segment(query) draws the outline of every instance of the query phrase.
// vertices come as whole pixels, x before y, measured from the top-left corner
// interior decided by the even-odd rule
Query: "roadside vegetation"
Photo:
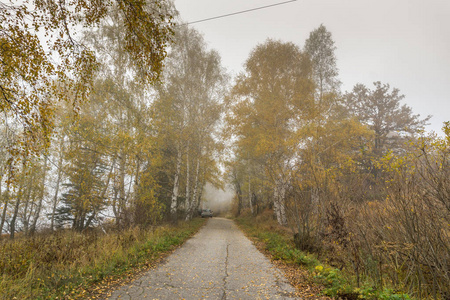
[[[96,230],[86,233],[79,233],[69,230],[62,231],[50,235],[40,234],[30,238],[18,238],[12,241],[5,241],[0,244],[0,272],[2,276],[0,283],[0,299],[94,299],[108,291],[122,281],[132,278],[134,274],[148,269],[155,265],[163,256],[171,252],[195,233],[205,223],[205,219],[195,218],[190,222],[182,223],[178,226],[162,226],[145,229],[141,229],[137,227],[118,232],[112,231],[106,234]]]
[[[293,285],[297,287],[300,291],[302,298],[309,299],[318,299],[322,295],[338,299],[411,299],[408,295],[387,287],[381,290],[376,289],[371,281],[363,282],[358,283],[354,275],[350,272],[345,271],[332,266],[327,263],[328,259],[315,254],[299,250],[296,246],[292,234],[289,229],[281,226],[274,220],[272,212],[268,210],[256,217],[247,213],[235,219],[240,228],[251,238],[254,240],[256,245],[274,261],[278,261],[283,265],[287,265],[291,267],[285,270],[287,277]],[[299,278],[299,274],[303,274],[307,271],[307,277],[303,276]]]
[[[268,247],[288,260],[304,260],[302,252],[313,254],[330,267],[315,265],[316,278],[331,282],[325,292],[333,296],[355,292],[373,299],[387,297],[393,299],[403,294],[419,299],[450,299],[450,121],[443,124],[443,134],[426,133],[423,129],[430,117],[422,118],[403,102],[405,96],[388,84],[375,81],[372,88],[357,83],[351,91],[341,92],[332,34],[322,25],[310,34],[302,49],[295,44],[269,40],[255,47],[231,91],[226,132],[235,155],[228,163],[228,175],[235,192],[234,215],[239,216],[244,209],[256,216],[270,208],[279,225],[289,229],[292,249],[280,252],[276,241],[285,242],[267,232],[261,237],[268,240]]]

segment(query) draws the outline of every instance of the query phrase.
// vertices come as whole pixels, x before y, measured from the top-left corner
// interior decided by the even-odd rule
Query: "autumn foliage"
[[[293,44],[269,40],[255,48],[247,61],[245,70],[238,78],[230,96],[230,110],[227,121],[235,155],[229,164],[229,178],[236,192],[234,212],[237,216],[246,208],[256,215],[266,208],[273,208],[278,223],[291,228],[294,242],[298,249],[316,254],[329,264],[347,274],[355,288],[355,292],[336,289],[336,293],[372,298],[377,294],[361,292],[372,290],[382,291],[386,289],[405,293],[418,298],[446,299],[450,296],[449,259],[449,145],[449,123],[444,126],[445,137],[424,134],[423,129],[430,116],[423,119],[413,114],[411,108],[401,103],[404,97],[399,90],[376,81],[373,90],[359,83],[351,92],[342,93],[339,89],[338,73],[331,35],[323,25],[311,33],[302,51]],[[285,65],[286,56],[292,60]]]
[[[56,1],[26,0],[18,4],[0,3],[0,230],[11,242],[1,241],[0,271],[5,275],[0,288],[12,293],[17,291],[17,281],[50,293],[64,293],[66,284],[75,284],[70,277],[84,278],[87,273],[76,274],[75,261],[96,270],[98,264],[116,269],[137,251],[148,251],[154,244],[128,251],[125,243],[141,240],[142,231],[129,228],[153,228],[168,221],[191,220],[206,201],[203,191],[207,183],[220,188],[230,183],[235,192],[234,215],[247,210],[255,216],[271,210],[280,228],[289,228],[295,249],[290,249],[287,258],[305,251],[314,253],[333,267],[315,269],[316,276],[333,281],[341,270],[348,278],[347,296],[374,298],[386,289],[403,297],[404,293],[419,298],[449,299],[450,295],[450,199],[450,123],[445,123],[443,136],[424,133],[424,127],[430,117],[421,118],[402,102],[405,98],[398,89],[377,81],[370,87],[358,83],[351,91],[342,92],[333,37],[323,24],[312,32],[302,48],[294,43],[270,39],[255,46],[231,88],[218,52],[210,49],[200,33],[186,25],[175,24],[177,14],[172,1]],[[95,228],[105,231],[105,225],[125,233],[102,237],[83,234]],[[35,235],[44,228],[56,234],[44,239]],[[120,247],[122,260],[107,256]],[[344,295],[338,284],[334,284],[333,295]],[[99,251],[105,254],[98,259],[87,255]],[[31,281],[37,274],[45,283]],[[17,235],[31,238],[15,242]],[[42,252],[32,252],[32,248],[45,247]],[[107,259],[113,259],[118,265],[107,265]],[[103,271],[88,273],[101,277]],[[69,263],[69,270],[57,268]],[[226,170],[225,178],[221,178],[223,165]],[[72,230],[67,236],[60,232]]]

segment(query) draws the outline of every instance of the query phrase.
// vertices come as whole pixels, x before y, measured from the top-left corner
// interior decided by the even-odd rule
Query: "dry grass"
[[[0,284],[0,299],[79,299],[93,298],[108,290],[109,287],[143,269],[147,269],[156,263],[163,254],[171,251],[176,247],[180,245],[194,233],[204,224],[204,220],[195,219],[191,222],[179,225],[178,227],[164,226],[147,230],[135,228],[120,232],[105,234],[94,232],[83,234],[70,231],[59,232],[52,235],[38,236],[28,239],[19,239],[12,241],[3,241],[0,245],[0,270],[2,277]]]

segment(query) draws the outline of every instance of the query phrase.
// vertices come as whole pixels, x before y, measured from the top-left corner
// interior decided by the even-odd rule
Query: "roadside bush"
[[[410,299],[408,295],[392,289],[387,289],[378,290],[368,282],[364,282],[364,285],[357,287],[353,279],[352,274],[322,263],[314,254],[303,252],[296,248],[290,232],[276,223],[271,216],[272,212],[268,210],[256,218],[250,215],[237,218],[236,220],[240,228],[250,236],[255,238],[260,242],[264,244],[264,249],[271,254],[272,259],[279,260],[298,268],[305,268],[309,270],[311,275],[312,280],[323,286],[323,294],[340,299],[369,299],[373,300],[380,299],[401,299],[406,300]]]
[[[370,299],[407,299],[406,293],[416,298],[450,299],[450,129],[448,125],[446,138],[424,137],[416,140],[405,153],[389,153],[374,163],[377,172],[362,172],[357,162],[318,172],[318,182],[307,184],[293,180],[292,188],[287,203],[290,213],[290,225],[294,232],[294,242],[298,249],[316,253],[328,264],[351,275],[351,284],[359,288],[359,293]],[[342,286],[332,284],[331,290],[326,290],[333,295],[339,295]],[[333,272],[318,274],[322,279],[333,281]],[[392,291],[399,292],[399,296],[388,296]]]

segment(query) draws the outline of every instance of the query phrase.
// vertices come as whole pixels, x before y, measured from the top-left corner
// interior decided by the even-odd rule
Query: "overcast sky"
[[[362,83],[371,88],[374,81],[381,81],[399,89],[406,97],[404,102],[413,108],[413,112],[422,116],[432,115],[431,124],[427,129],[441,133],[442,122],[450,120],[450,0],[299,0],[294,2],[248,13],[191,25],[202,33],[210,48],[216,49],[221,55],[223,64],[233,76],[243,70],[243,65],[250,52],[257,44],[262,43],[268,38],[294,42],[302,47],[310,32],[323,23],[331,33],[337,47],[336,54],[344,91],[349,91],[357,83]],[[175,0],[175,4],[183,20],[190,22],[198,20],[285,1],[280,0]]]

